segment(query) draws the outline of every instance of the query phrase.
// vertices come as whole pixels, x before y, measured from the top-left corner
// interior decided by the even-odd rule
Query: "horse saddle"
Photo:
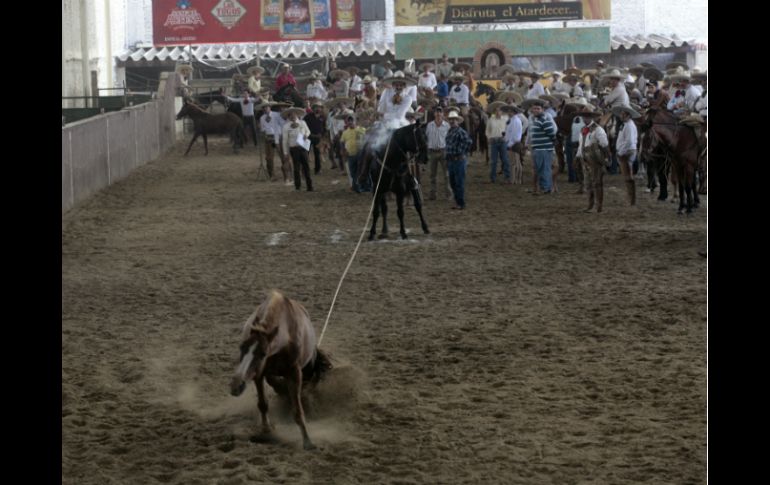
[[[603,127],[607,125],[608,122],[611,118],[613,116],[611,112],[607,112],[600,117],[598,124]]]

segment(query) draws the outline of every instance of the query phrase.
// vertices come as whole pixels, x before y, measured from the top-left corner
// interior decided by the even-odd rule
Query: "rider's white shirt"
[[[461,88],[459,92],[456,91],[457,85],[450,86],[449,91],[449,98],[455,100],[459,104],[469,104],[469,89],[465,84],[461,84],[460,87]]]
[[[387,127],[396,128],[409,124],[405,117],[405,115],[411,107],[411,98],[406,94],[406,90],[402,90],[401,95],[402,98],[400,104],[394,104],[393,99],[395,92],[392,88],[388,88],[381,96],[377,111],[383,115],[382,120]]]
[[[629,97],[624,85],[620,83],[604,98],[604,104],[607,108],[611,108],[615,106],[630,106],[630,102]]]
[[[437,82],[435,74],[429,71],[425,77],[424,73],[420,75],[418,83],[418,87],[423,87],[433,89],[437,86]]]
[[[534,82],[531,88],[527,92],[525,99],[538,99],[540,96],[545,94],[545,90],[542,84],[538,82]]]
[[[316,81],[307,86],[306,94],[308,98],[314,97],[319,99],[326,100],[328,95],[326,90],[321,82],[322,81]]]

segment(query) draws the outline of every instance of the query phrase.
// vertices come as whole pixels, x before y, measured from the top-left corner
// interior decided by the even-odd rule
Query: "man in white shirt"
[[[531,83],[526,94],[525,99],[537,99],[541,96],[545,94],[545,90],[543,86],[539,81],[540,75],[536,73],[533,73],[527,78]]]
[[[377,110],[382,116],[383,123],[387,128],[396,129],[409,124],[405,117],[406,112],[411,108],[411,97],[406,90],[407,85],[415,85],[415,81],[405,77],[399,70],[400,76],[383,79],[382,83],[388,88],[382,93]]]
[[[280,145],[282,129],[284,121],[280,114],[271,112],[271,103],[263,103],[263,113],[260,119],[260,128],[264,138],[265,158],[268,174],[271,180],[274,180],[273,173],[273,165],[275,149]],[[288,157],[284,157],[282,151],[278,150],[285,185],[291,185],[291,166],[288,161]]]
[[[521,109],[515,105],[508,104],[501,108],[505,112],[510,113],[510,118],[507,124],[504,137],[507,150],[511,151],[512,179],[512,183],[522,184],[523,180],[523,160],[525,153],[525,149],[521,142],[524,130],[522,122],[523,117],[521,114]]]
[[[258,100],[261,101],[261,98],[254,98],[249,95],[248,90],[244,89],[240,98],[236,98],[227,96],[227,100],[231,102],[240,104],[242,113],[244,129],[253,138],[254,146],[257,147],[257,131],[254,113],[255,104]]]
[[[566,94],[570,95],[572,98],[576,97],[580,97],[584,96],[584,92],[578,83],[578,77],[574,75],[567,75],[564,80],[567,86]]]
[[[437,87],[437,83],[436,77],[434,73],[429,71],[435,67],[430,63],[424,63],[421,67],[422,73],[419,78],[418,87],[433,90]]]
[[[452,200],[453,195],[449,179],[447,163],[445,158],[446,136],[450,128],[448,123],[443,119],[443,109],[439,107],[434,110],[434,120],[430,122],[426,125],[430,176],[430,187],[429,200],[436,200],[437,192],[437,173],[440,165],[442,176],[443,195],[445,199]]]
[[[602,102],[602,106],[608,108],[612,108],[616,106],[630,106],[629,96],[625,87],[620,81],[623,77],[617,69],[615,69],[601,77],[609,79],[609,83],[610,93],[606,96]]]
[[[452,76],[453,72],[452,68],[453,64],[449,62],[446,52],[442,56],[442,60],[436,68],[436,72],[441,75],[448,79]]]
[[[328,98],[328,93],[323,84],[323,76],[318,73],[314,71],[311,77],[311,83],[307,85],[306,92],[308,99],[315,98],[315,99],[324,101]]]
[[[285,156],[292,158],[294,170],[294,186],[298,192],[301,188],[301,183],[300,168],[305,179],[307,191],[313,191],[312,179],[311,179],[308,156],[310,143],[309,139],[310,131],[305,122],[301,119],[305,114],[305,110],[298,108],[286,108],[282,111],[281,115],[286,121],[283,126],[282,133],[282,151]],[[307,148],[301,144],[304,142],[307,144]]]
[[[349,92],[351,97],[360,95],[363,89],[362,79],[359,75],[359,70],[355,67],[351,67],[347,69],[351,75]]]
[[[452,85],[449,90],[449,100],[454,100],[460,108],[463,117],[467,117],[469,101],[469,94],[470,96],[469,88],[463,82],[465,78],[462,74],[457,74],[451,77]]]
[[[509,119],[508,115],[503,115],[501,109],[506,104],[501,101],[495,101],[489,105],[487,109],[490,116],[487,121],[485,133],[489,143],[489,147],[491,155],[491,163],[489,175],[489,183],[496,183],[497,163],[499,157],[501,160],[502,166],[506,184],[512,184],[510,162],[507,155],[507,145],[505,137],[507,123]]]
[[[566,94],[570,94],[569,93],[571,86],[570,86],[561,80],[562,76],[562,73],[558,71],[554,71],[551,76],[553,80],[550,90],[552,93],[557,92],[561,92]]]
[[[623,125],[618,135],[616,145],[616,149],[622,174],[625,180],[630,205],[634,206],[636,201],[635,192],[635,183],[633,177],[633,170],[631,165],[636,157],[638,133],[636,126],[632,118],[638,118],[642,116],[632,108],[625,106],[616,106],[613,110],[613,114],[620,117],[623,122]]]
[[[588,195],[588,207],[584,212],[591,212],[596,201],[596,212],[602,212],[603,200],[603,176],[606,168],[606,162],[610,155],[609,150],[609,143],[606,133],[603,128],[596,123],[596,119],[602,115],[598,112],[589,112],[583,111],[578,114],[586,121],[587,126],[582,129],[577,154],[583,168],[584,188]]]
[[[265,69],[259,66],[253,66],[247,69],[247,73],[249,74],[248,83],[248,88],[253,95],[258,95],[261,89],[261,75],[264,73]]]

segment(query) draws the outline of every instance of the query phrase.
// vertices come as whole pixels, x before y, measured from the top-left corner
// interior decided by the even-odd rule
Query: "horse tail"
[[[315,357],[302,369],[303,383],[316,384],[327,375],[326,374],[333,368],[333,366],[329,355],[316,347]]]

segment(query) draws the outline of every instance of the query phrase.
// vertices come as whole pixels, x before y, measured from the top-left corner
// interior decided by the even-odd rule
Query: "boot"
[[[603,202],[603,188],[604,187],[600,186],[595,188],[597,213],[601,213],[602,212]]]
[[[595,194],[593,190],[592,189],[589,193],[588,207],[586,208],[584,212],[590,212],[594,206],[595,198]]]
[[[631,206],[634,206],[636,202],[636,198],[635,183],[633,180],[627,180],[626,183],[629,201]]]

